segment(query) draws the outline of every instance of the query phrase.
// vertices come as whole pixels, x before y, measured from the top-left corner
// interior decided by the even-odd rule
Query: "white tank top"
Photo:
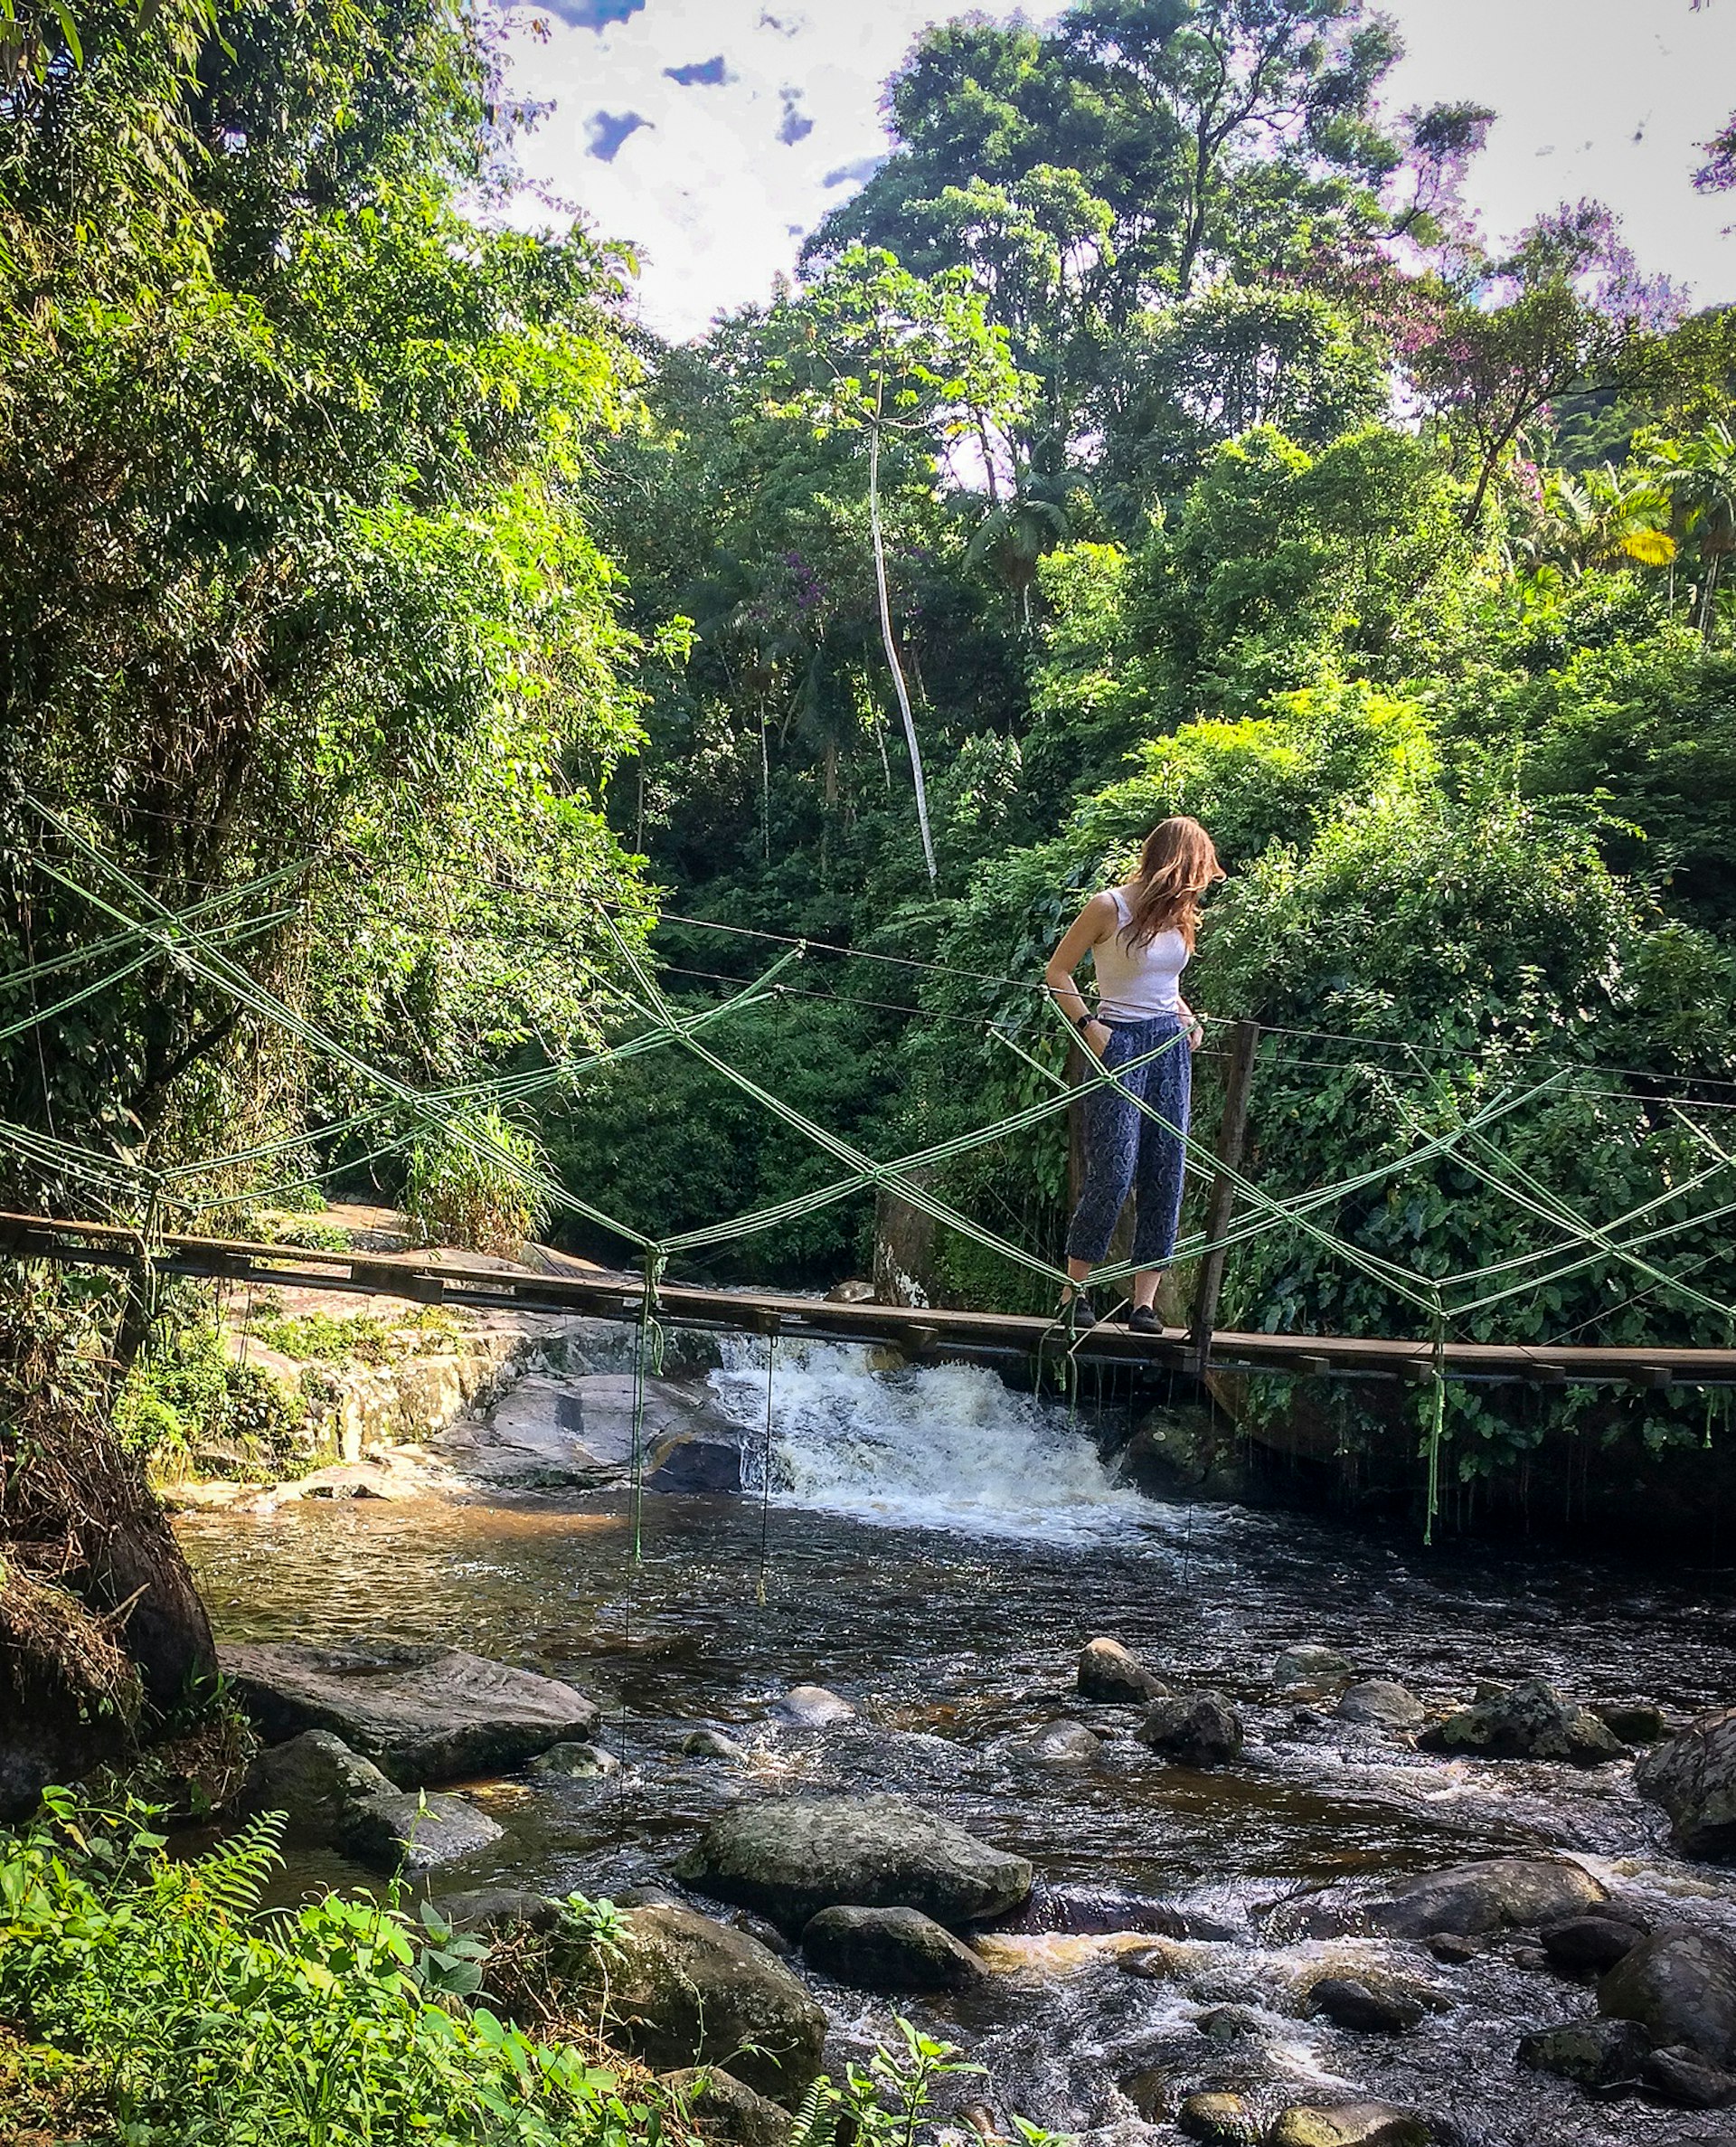
[[[1109,889],[1118,921],[1117,932],[1093,948],[1093,960],[1099,983],[1100,1017],[1109,1022],[1136,1023],[1179,1012],[1179,977],[1190,960],[1189,951],[1179,931],[1165,927],[1143,946],[1130,946],[1125,935],[1132,916],[1126,887]]]

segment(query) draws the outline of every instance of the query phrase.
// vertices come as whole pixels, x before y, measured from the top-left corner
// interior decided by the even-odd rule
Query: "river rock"
[[[1335,1711],[1339,1717],[1358,1724],[1401,1731],[1418,1728],[1426,1717],[1421,1703],[1403,1686],[1390,1679],[1372,1679],[1350,1685],[1342,1695]]]
[[[1405,1882],[1388,1898],[1370,1904],[1363,1913],[1373,1927],[1395,1936],[1422,1940],[1441,1932],[1473,1937],[1507,1927],[1533,1928],[1592,1909],[1609,1899],[1606,1888],[1580,1865],[1564,1857],[1512,1857],[1488,1859],[1456,1866]]]
[[[826,1301],[832,1304],[853,1305],[873,1302],[875,1299],[875,1289],[873,1282],[860,1279],[849,1279],[835,1284],[826,1294]]]
[[[480,1851],[502,1838],[504,1830],[495,1821],[461,1798],[448,1795],[394,1792],[360,1800],[346,1812],[338,1842],[349,1855],[382,1871],[419,1875]]]
[[[1434,2128],[1420,2114],[1382,2102],[1359,2101],[1335,2105],[1293,2104],[1281,2112],[1268,2137],[1269,2147],[1429,2147]]]
[[[1263,2034],[1263,2024],[1259,2014],[1250,2009],[1231,2004],[1212,2007],[1195,2019],[1194,2026],[1199,2032],[1216,2043],[1230,2043]]]
[[[1062,1766],[1086,1766],[1097,1764],[1101,1754],[1100,1739],[1086,1725],[1060,1721],[1034,1733],[1024,1743],[1023,1749],[1030,1758],[1043,1764]]]
[[[1648,2037],[1636,2023],[1624,2019],[1595,2019],[1570,2023],[1523,2036],[1518,2046],[1519,2062],[1532,2069],[1549,2072],[1587,2088],[1606,2088],[1638,2081],[1650,2048]]]
[[[250,1764],[240,1798],[241,1809],[250,1812],[277,1811],[286,1814],[288,1836],[301,1841],[330,1842],[335,1839],[354,1807],[363,1799],[396,1794],[399,1785],[328,1730],[309,1730],[286,1742],[262,1749]]]
[[[819,1910],[835,1906],[917,1908],[950,1927],[991,1916],[1017,1906],[1030,1893],[1033,1874],[1027,1859],[993,1848],[908,1800],[890,1795],[747,1800],[721,1814],[675,1868],[677,1877],[711,1896],[762,1912],[787,1932],[799,1932]]]
[[[660,2076],[662,2085],[681,2099],[697,2119],[703,2138],[725,2141],[732,2147],[787,2147],[792,2129],[791,2114],[720,2067],[670,2071]]]
[[[1307,2007],[1310,2015],[1322,2015],[1341,2028],[1365,2033],[1399,2034],[1414,2027],[1423,2019],[1427,2007],[1418,1996],[1382,1979],[1329,1976],[1319,1979],[1307,1990]]]
[[[775,1703],[773,1711],[778,1719],[792,1726],[806,1728],[823,1728],[855,1719],[857,1711],[852,1704],[829,1688],[818,1685],[804,1684],[792,1687]]]
[[[977,1957],[939,1923],[913,1909],[833,1906],[813,1917],[801,1933],[802,1953],[818,1972],[854,1987],[882,1993],[957,1991],[983,1981],[986,1972]]]
[[[1663,1806],[1670,1820],[1675,1846],[1689,1856],[1718,1862],[1736,1859],[1736,1707],[1705,1713],[1645,1755],[1637,1765],[1635,1782],[1641,1795]]]
[[[1542,1679],[1532,1678],[1509,1688],[1494,1683],[1480,1686],[1473,1704],[1425,1730],[1419,1742],[1425,1750],[1448,1754],[1465,1753],[1498,1759],[1563,1760],[1580,1766],[1599,1765],[1626,1756],[1626,1748],[1593,1712],[1570,1701]]]
[[[1318,1642],[1297,1642],[1282,1650],[1272,1663],[1271,1682],[1281,1690],[1327,1686],[1354,1679],[1355,1671],[1351,1662],[1338,1651]]]
[[[546,1934],[560,1928],[565,1917],[561,1903],[527,1888],[509,1886],[472,1889],[439,1896],[431,1903],[435,1912],[458,1934],[508,1934],[524,1930]]]
[[[621,1763],[614,1754],[590,1741],[564,1741],[552,1746],[531,1763],[531,1771],[536,1773],[558,1775],[580,1779],[594,1779],[619,1773]]]
[[[1618,1919],[1614,1914],[1598,1914],[1569,1918],[1540,1927],[1538,1935],[1540,1945],[1552,1965],[1569,1974],[1601,1973],[1630,1952],[1646,1930],[1643,1925]]]
[[[1209,2143],[1209,2147],[1257,2147],[1261,2129],[1253,2112],[1239,2095],[1228,2091],[1204,2090],[1189,2094],[1182,2102],[1175,2116],[1177,2128],[1186,2138]]]
[[[827,2019],[799,1980],[759,1941],[690,1909],[674,1905],[635,1908],[625,1916],[617,1952],[597,1962],[594,1972],[609,1994],[611,2038],[656,2069],[723,2063],[751,2089],[792,2106],[818,2072]]]
[[[1113,1639],[1099,1637],[1090,1641],[1080,1654],[1077,1669],[1077,1689],[1082,1698],[1104,1704],[1138,1706],[1171,1689],[1165,1682],[1149,1670],[1129,1649]]]
[[[1705,2109],[1726,2106],[1736,2100],[1736,2074],[1709,2063],[1692,2049],[1684,2047],[1654,2050],[1646,2058],[1642,2074],[1646,2085],[1663,2099],[1679,2106]]]
[[[271,1743],[288,1740],[308,1729],[330,1730],[401,1783],[412,1787],[512,1768],[565,1739],[588,1739],[601,1720],[595,1703],[565,1683],[454,1649],[392,1644],[332,1648],[282,1643],[222,1647],[218,1655],[239,1703]]]
[[[1242,1749],[1244,1732],[1240,1712],[1222,1693],[1210,1690],[1161,1697],[1150,1702],[1135,1735],[1157,1753],[1197,1768],[1231,1762]]]
[[[1715,2065],[1726,2066],[1736,2054],[1736,1951],[1718,1938],[1678,1925],[1646,1936],[1602,1976],[1598,1987],[1598,2009],[1605,2017],[1638,2022],[1657,2048],[1685,2045]]]
[[[703,1727],[690,1732],[683,1741],[682,1751],[686,1756],[713,1758],[735,1762],[744,1761],[749,1756],[746,1748],[725,1735],[711,1727]]]
[[[666,1379],[648,1378],[637,1384],[632,1372],[624,1370],[561,1380],[535,1376],[521,1379],[495,1408],[470,1464],[476,1474],[504,1488],[519,1490],[619,1489],[633,1480],[637,1404],[640,1482],[650,1491],[738,1492],[741,1485],[741,1433],[708,1395]]]
[[[1671,1734],[1671,1726],[1663,1709],[1653,1703],[1635,1701],[1595,1703],[1592,1710],[1619,1741],[1628,1746],[1648,1745],[1660,1742]]]

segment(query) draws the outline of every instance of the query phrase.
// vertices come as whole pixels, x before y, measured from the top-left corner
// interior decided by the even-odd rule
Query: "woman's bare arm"
[[[1044,981],[1067,1018],[1077,1026],[1086,1020],[1089,1007],[1075,981],[1075,971],[1088,951],[1109,937],[1115,927],[1117,913],[1112,897],[1105,892],[1093,897],[1075,920],[1047,964]],[[1093,1020],[1092,1026],[1104,1026]]]

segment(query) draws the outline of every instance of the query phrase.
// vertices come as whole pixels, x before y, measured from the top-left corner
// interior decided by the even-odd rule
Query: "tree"
[[[631,644],[616,622],[613,576],[586,525],[589,449],[621,414],[631,375],[616,320],[623,264],[577,230],[538,238],[481,224],[461,208],[501,156],[498,93],[484,26],[439,0],[324,1],[295,9],[230,0],[185,51],[182,14],[140,25],[130,8],[97,0],[79,14],[84,60],[28,75],[0,107],[0,698],[7,745],[0,783],[0,925],[14,969],[74,950],[100,926],[97,910],[36,871],[38,856],[87,881],[91,868],[49,839],[24,795],[42,796],[169,912],[205,903],[212,925],[240,924],[252,977],[409,1081],[490,1070],[519,1048],[554,1051],[593,1026],[603,948],[581,933],[550,935],[550,900],[634,897],[633,875],[596,810],[595,786],[637,734]],[[98,1150],[162,1160],[295,1130],[309,1110],[345,1100],[317,1055],[271,1035],[193,966],[155,950],[143,968],[4,1050],[0,1114]],[[456,854],[471,866],[461,894],[440,885]]]
[[[802,295],[784,300],[774,314],[770,335],[781,345],[789,407],[800,409],[820,428],[865,440],[871,535],[882,642],[908,744],[923,856],[931,887],[939,882],[914,711],[893,626],[881,503],[880,471],[882,444],[890,432],[939,443],[967,434],[989,443],[1015,411],[1025,385],[1012,362],[1005,331],[987,323],[983,300],[958,272],[924,283],[883,251],[852,246]]]
[[[1662,442],[1655,449],[1650,468],[1657,487],[1680,508],[1684,533],[1694,540],[1701,563],[1697,625],[1707,646],[1713,638],[1716,601],[1724,563],[1736,546],[1736,433],[1725,421],[1715,421],[1698,434],[1683,442]]]

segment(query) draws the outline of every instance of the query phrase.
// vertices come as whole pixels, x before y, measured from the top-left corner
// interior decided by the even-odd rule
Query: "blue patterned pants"
[[[1176,1016],[1163,1016],[1137,1024],[1113,1024],[1102,1064],[1113,1070],[1168,1045],[1160,1056],[1088,1094],[1083,1104],[1087,1179],[1071,1223],[1066,1248],[1069,1257],[1095,1263],[1105,1258],[1121,1207],[1131,1189],[1137,1197],[1133,1258],[1138,1268],[1165,1268],[1173,1257],[1178,1231],[1184,1176],[1183,1140],[1189,1122],[1192,1055]],[[1165,1121],[1160,1125],[1138,1107],[1142,1099]]]

